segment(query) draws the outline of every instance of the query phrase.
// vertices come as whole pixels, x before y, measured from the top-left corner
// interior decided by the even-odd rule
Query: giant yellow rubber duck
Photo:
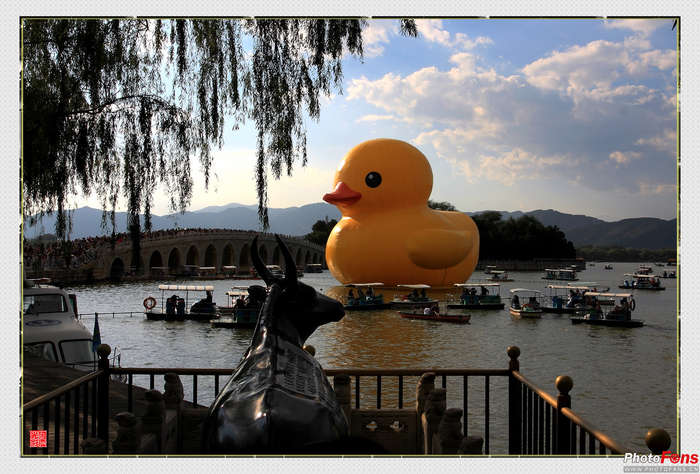
[[[417,148],[405,142],[392,139],[375,139],[357,145],[345,156],[337,168],[333,191],[323,196],[325,201],[338,207],[343,216],[332,231],[326,247],[326,261],[333,276],[342,284],[355,283],[381,282],[388,286],[403,284],[427,284],[433,287],[451,287],[455,283],[464,283],[473,272],[478,261],[479,237],[477,226],[469,216],[460,212],[435,211],[428,207],[427,202],[432,190],[433,176],[429,161]]]

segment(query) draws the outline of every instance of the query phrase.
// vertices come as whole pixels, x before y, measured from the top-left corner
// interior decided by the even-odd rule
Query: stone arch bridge
[[[249,272],[253,268],[250,252],[253,239],[257,234],[260,258],[267,265],[278,265],[284,269],[285,263],[274,235],[250,231],[190,229],[156,232],[142,238],[139,262],[133,261],[131,241],[118,242],[113,248],[106,246],[92,269],[96,278],[117,278],[130,275],[140,275],[151,276],[167,274],[178,276],[192,275],[203,267],[211,269],[216,273],[226,272],[231,267],[236,266],[238,272]],[[325,248],[319,245],[288,236],[280,236],[294,257],[298,268],[304,270],[308,264],[319,264],[326,269]]]

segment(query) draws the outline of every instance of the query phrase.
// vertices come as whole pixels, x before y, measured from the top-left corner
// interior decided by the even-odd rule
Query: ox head
[[[258,253],[257,236],[253,240],[251,255],[253,263],[259,274],[270,288],[263,312],[265,317],[272,318],[278,327],[283,328],[291,326],[299,337],[299,343],[302,344],[319,326],[342,319],[344,315],[344,308],[340,302],[317,292],[314,288],[299,281],[297,276],[296,263],[290,252],[279,236],[275,235],[280,249],[284,257],[286,269],[284,278],[273,275],[262,261]],[[261,288],[250,287],[251,295],[258,299],[264,299],[260,293]]]

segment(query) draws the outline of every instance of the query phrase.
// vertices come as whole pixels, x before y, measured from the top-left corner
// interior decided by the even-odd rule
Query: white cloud
[[[372,122],[386,120],[393,120],[395,116],[391,115],[367,115],[359,118],[354,121],[356,122],[360,122],[367,121]]]
[[[442,69],[436,66],[425,67],[406,75],[391,73],[373,81],[364,77],[348,81],[348,99],[365,101],[398,121],[416,125],[414,144],[430,145],[438,156],[450,163],[465,180],[491,180],[510,185],[522,180],[553,179],[597,190],[623,190],[630,193],[646,192],[646,182],[659,182],[656,189],[663,189],[673,179],[675,170],[668,174],[658,164],[675,155],[675,102],[665,93],[643,81],[651,75],[675,86],[675,52],[651,47],[651,37],[615,41],[601,39],[551,52],[522,67],[520,75],[502,75],[484,59],[465,49],[457,50],[449,59],[453,67]],[[455,48],[458,37],[444,30],[440,20],[420,20],[418,24],[422,36],[428,41]],[[632,23],[624,27],[652,33],[652,25]]]
[[[609,154],[611,160],[619,164],[628,164],[634,160],[639,159],[642,155],[639,153],[630,151],[626,152],[615,151]]]
[[[670,28],[673,22],[673,19],[624,19],[622,20],[613,20],[605,21],[604,24],[605,28],[612,29],[618,28],[621,29],[627,29],[643,36],[647,36],[657,29],[662,27],[666,27]]]
[[[470,50],[482,45],[492,45],[493,41],[489,37],[480,36],[474,39],[470,39],[465,33],[457,33],[453,37],[449,31],[442,29],[442,20],[436,19],[430,19],[426,20],[415,20],[420,36],[429,42],[433,42],[446,47],[457,48],[461,50]]]

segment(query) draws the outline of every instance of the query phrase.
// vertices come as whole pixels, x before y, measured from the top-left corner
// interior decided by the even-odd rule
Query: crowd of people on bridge
[[[125,243],[130,241],[129,233],[124,232],[113,235],[90,237],[65,241],[60,240],[54,241],[41,241],[31,245],[25,236],[23,240],[23,260],[26,269],[55,269],[76,268],[86,263],[93,261],[99,257],[99,249],[108,245]],[[250,230],[241,230],[214,228],[187,228],[185,229],[170,229],[158,230],[141,234],[142,242],[151,238],[158,239],[169,237],[215,233],[223,233],[238,234],[242,233],[257,234],[261,232]],[[299,240],[298,238],[282,234],[282,238]]]

